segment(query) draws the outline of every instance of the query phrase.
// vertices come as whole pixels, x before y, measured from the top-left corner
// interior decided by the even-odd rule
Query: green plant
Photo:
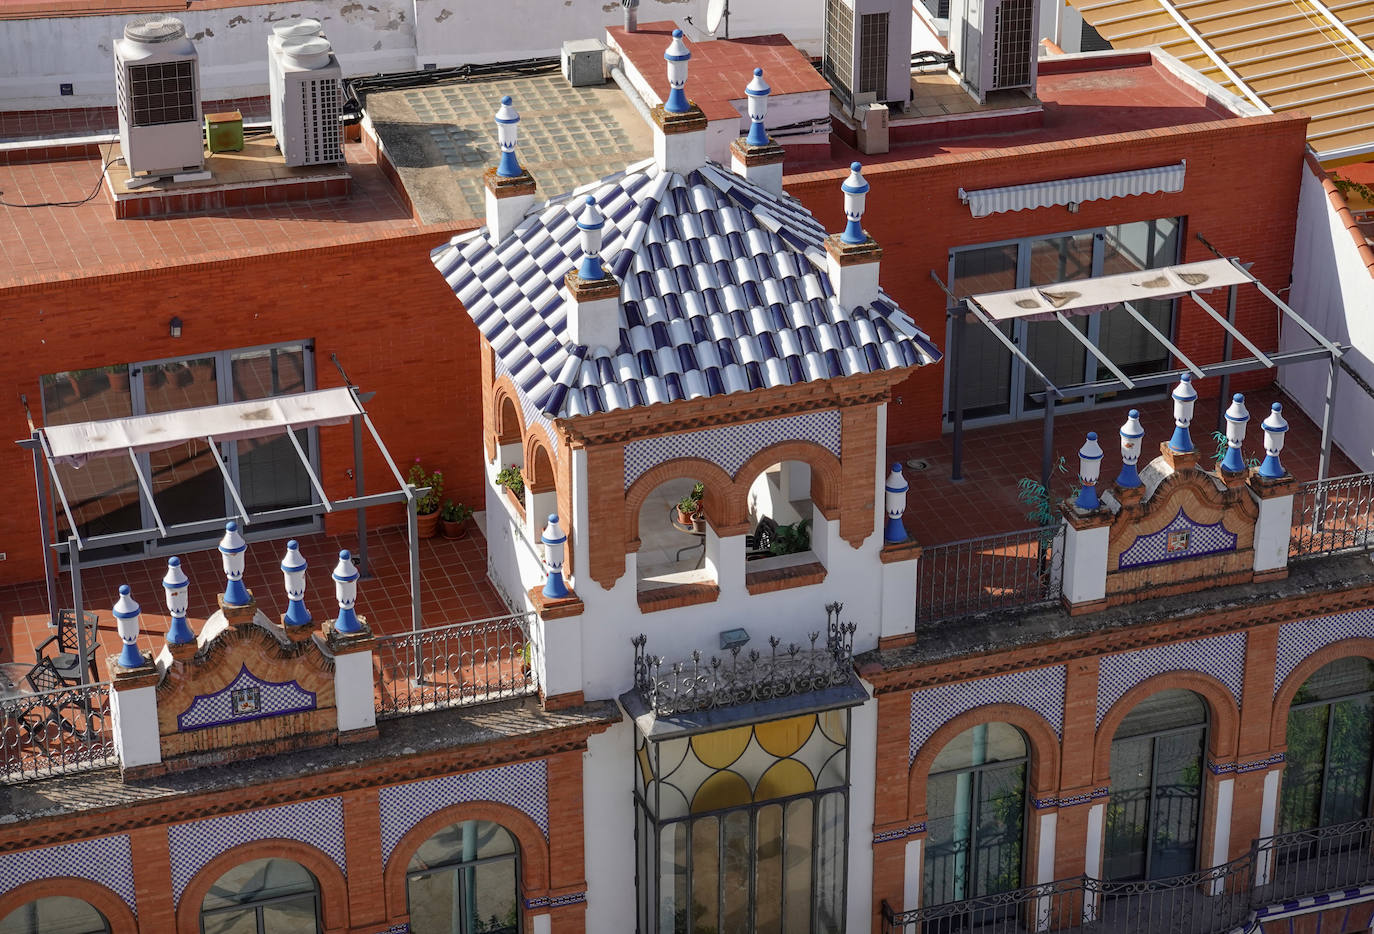
[[[704,496],[704,483],[696,482],[691,491],[678,501],[677,508],[683,516],[693,516],[701,510],[701,503]]]
[[[1225,456],[1228,447],[1226,434],[1221,431],[1212,431],[1212,438],[1216,445],[1216,450],[1213,458],[1214,462],[1219,464]],[[1243,460],[1248,468],[1257,468],[1260,462],[1259,458],[1251,457]]]
[[[1341,193],[1347,197],[1353,193],[1367,202],[1374,203],[1374,190],[1365,185],[1332,172],[1330,177],[1333,183]]]
[[[1030,478],[1022,478],[1017,481],[1018,490],[1017,497],[1027,508],[1026,517],[1037,526],[1049,526],[1057,522],[1053,498],[1050,491],[1040,481]],[[1051,479],[1056,472],[1060,474],[1068,474],[1068,469],[1065,459],[1062,455],[1055,464],[1051,474]],[[1074,498],[1078,492],[1078,486],[1072,486],[1067,497]]]
[[[518,466],[511,465],[502,468],[496,475],[496,483],[507,488],[517,499],[523,500],[525,484],[521,470]]]
[[[417,495],[415,499],[416,514],[427,515],[439,511],[443,486],[443,473],[437,470],[431,473],[425,471],[419,458],[417,457],[407,473],[407,483],[418,489],[428,488],[428,492]]]
[[[442,508],[440,517],[443,522],[460,523],[465,521],[471,517],[473,510],[469,507],[461,503],[455,503],[451,500],[446,500]]]
[[[774,555],[789,555],[809,550],[811,546],[809,528],[811,520],[805,518],[794,524],[778,526],[774,534],[769,550]]]

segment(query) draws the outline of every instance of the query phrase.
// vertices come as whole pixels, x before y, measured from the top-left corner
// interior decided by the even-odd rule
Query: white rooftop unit
[[[892,103],[904,106],[911,98],[911,3],[894,0],[826,0],[825,32],[823,54],[823,74],[845,101],[852,106],[865,102]]]
[[[317,37],[322,35],[322,25],[317,19],[303,18],[275,24],[268,38],[269,93],[270,101],[272,131],[274,139],[281,140],[283,133],[281,111],[281,95],[275,92],[280,85],[280,48],[283,42],[292,39]]]
[[[322,36],[289,36],[278,39],[275,48],[269,47],[275,59],[270,90],[274,127],[277,143],[289,166],[337,163],[344,161],[340,115],[342,107],[342,70],[327,39]]]
[[[130,174],[158,176],[198,172],[204,167],[204,148],[197,52],[180,20],[163,16],[148,16],[126,24],[123,37],[113,42],[121,149]]]
[[[1025,88],[1033,96],[1037,71],[1037,62],[1039,3],[1035,0],[951,0],[950,12],[949,47],[955,56],[954,67],[965,86],[982,104],[990,92]]]

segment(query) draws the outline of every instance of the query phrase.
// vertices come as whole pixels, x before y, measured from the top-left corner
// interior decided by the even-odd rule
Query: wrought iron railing
[[[925,547],[917,564],[918,577],[916,619],[924,622],[1011,608],[1036,606],[1056,602],[1062,593],[1064,527],[1047,526]]]
[[[1154,880],[1111,882],[1081,876],[958,901],[896,912],[884,901],[881,906],[883,934],[933,934],[956,931],[983,934],[1038,934],[1051,931],[1113,932],[1143,934],[1166,931],[1181,934],[1221,934],[1239,929],[1249,930],[1275,906],[1291,909],[1295,900],[1370,883],[1374,878],[1374,859],[1371,855],[1374,818],[1259,839],[1239,858],[1213,868]]]
[[[754,648],[744,652],[739,644],[732,647],[726,660],[694,650],[688,660],[671,662],[645,652],[647,637],[642,634],[632,639],[634,650],[634,687],[649,708],[663,716],[735,705],[813,691],[846,683],[853,670],[853,636],[857,624],[840,622],[841,603],[826,605],[827,622],[823,644],[820,630],[809,633],[809,647],[793,643],[783,646],[779,638],[770,636],[768,654]]]
[[[46,692],[20,694],[0,700],[0,764],[5,782],[21,782],[116,764],[118,760],[113,738],[109,682],[66,687]]]
[[[532,614],[517,614],[415,631],[378,636],[374,650],[377,717],[382,718],[526,695],[535,691],[536,683],[529,668],[528,627]]]
[[[1301,558],[1374,548],[1374,474],[1357,474],[1300,484],[1294,496],[1292,528],[1289,553],[1291,558]]]

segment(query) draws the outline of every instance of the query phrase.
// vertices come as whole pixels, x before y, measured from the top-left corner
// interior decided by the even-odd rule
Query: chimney
[[[626,33],[633,33],[638,31],[638,12],[639,0],[621,0],[623,11],[623,22]]]
[[[862,176],[860,162],[853,162],[851,166],[851,173],[842,186],[847,224],[843,233],[827,237],[825,241],[828,275],[838,303],[846,310],[872,303],[878,296],[881,247],[862,229],[861,222],[869,186]]]
[[[703,167],[706,161],[706,135],[707,121],[703,112],[687,98],[685,91],[690,53],[682,38],[682,30],[674,29],[672,41],[665,52],[670,93],[664,104],[653,108],[654,157],[659,168],[664,171],[684,174]]]
[[[621,312],[620,305],[621,285],[601,262],[602,230],[606,222],[593,196],[588,195],[577,223],[581,234],[583,256],[580,266],[566,274],[565,281],[569,296],[568,317],[568,332],[570,341],[593,350],[602,347],[613,353],[620,344]]]
[[[519,114],[513,106],[511,96],[504,96],[495,117],[501,154],[498,166],[487,170],[484,175],[486,214],[488,236],[493,244],[499,244],[516,228],[536,199],[536,183],[532,176],[520,165],[515,152],[518,133]]]
[[[782,194],[783,163],[785,154],[783,147],[775,143],[767,134],[764,123],[766,117],[770,87],[763,81],[763,68],[755,68],[753,78],[745,88],[751,125],[747,136],[735,139],[731,145],[731,168],[734,173],[775,194]]]

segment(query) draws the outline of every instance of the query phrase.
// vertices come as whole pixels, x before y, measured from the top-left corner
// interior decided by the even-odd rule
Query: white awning
[[[1253,281],[1245,272],[1223,258],[1200,262],[1087,279],[1066,281],[1050,285],[974,295],[968,298],[986,311],[991,318],[998,321],[1063,312],[1091,313],[1122,303],[1148,299],[1164,299]]]
[[[114,419],[45,427],[44,431],[53,460],[79,466],[89,458],[165,449],[190,440],[212,437],[218,442],[278,434],[290,429],[346,423],[352,416],[364,414],[349,389],[341,387],[262,399]]]
[[[1079,177],[1031,184],[967,191],[961,188],[959,194],[962,202],[970,206],[973,217],[984,217],[992,214],[1051,206],[1060,206],[1127,196],[1164,192],[1182,191],[1185,176],[1186,160],[1178,164],[1124,172]]]

